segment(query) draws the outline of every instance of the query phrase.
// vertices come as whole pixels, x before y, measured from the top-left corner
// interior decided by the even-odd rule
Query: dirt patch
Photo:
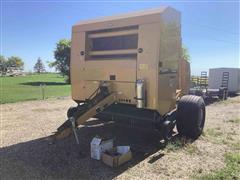
[[[224,165],[224,155],[226,152],[239,151],[240,123],[239,125],[240,110],[240,102],[239,97],[234,97],[225,102],[214,103],[208,106],[204,134],[197,140],[193,142],[175,136],[174,140],[166,146],[160,143],[161,137],[156,131],[146,131],[124,127],[112,123],[108,123],[93,119],[78,129],[78,133],[80,140],[80,146],[77,146],[73,137],[50,144],[49,137],[66,118],[66,112],[69,106],[74,105],[74,103],[70,98],[60,99],[52,99],[44,101],[35,101],[1,105],[1,126],[0,173],[1,179],[114,179],[190,179],[223,167]],[[101,136],[113,137],[116,145],[130,145],[133,152],[133,160],[117,169],[110,169],[100,161],[90,159],[90,140],[97,134]]]

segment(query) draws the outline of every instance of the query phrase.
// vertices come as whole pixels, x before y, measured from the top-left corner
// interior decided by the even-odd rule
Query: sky
[[[210,1],[206,2],[200,1],[160,1],[154,0],[144,1],[138,0],[106,1],[56,1],[52,0],[44,1],[21,1],[1,0],[1,50],[0,54],[7,57],[14,56],[19,56],[25,61],[25,72],[31,71],[39,56],[44,61],[46,69],[52,71],[54,70],[47,67],[47,61],[54,61],[54,57],[53,52],[58,41],[64,38],[71,39],[71,26],[82,20],[92,19],[100,17],[147,9],[152,8],[157,8],[163,5],[172,7],[181,12],[182,18],[182,39],[184,46],[188,48],[191,58],[191,73],[199,76],[201,71],[208,71],[209,68],[222,67],[240,67],[239,58],[239,1]]]

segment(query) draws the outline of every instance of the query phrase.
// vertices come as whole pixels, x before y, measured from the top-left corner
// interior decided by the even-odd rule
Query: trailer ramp
[[[54,136],[55,136],[55,139],[62,139],[68,137],[73,131],[77,142],[78,142],[78,139],[76,133],[75,128],[87,121],[89,118],[93,117],[115,102],[116,100],[115,96],[116,97],[114,92],[110,93],[108,91],[106,88],[104,89],[100,87],[100,92],[96,94],[93,98],[87,101],[83,104],[78,106],[76,112],[74,112],[72,116],[67,119],[57,130],[57,131]]]

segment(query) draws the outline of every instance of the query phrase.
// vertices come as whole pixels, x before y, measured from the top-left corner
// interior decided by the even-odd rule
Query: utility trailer
[[[172,136],[172,131],[175,126],[180,134],[193,138],[197,138],[202,132],[205,120],[205,105],[203,99],[200,97],[189,95],[183,95],[189,91],[190,73],[190,68],[188,63],[181,59],[182,55],[181,28],[181,20],[180,13],[171,7],[161,7],[161,8],[150,10],[80,22],[72,27],[71,60],[70,67],[72,94],[72,98],[78,105],[70,108],[67,113],[68,117],[67,121],[59,127],[55,135],[56,139],[60,139],[68,136],[73,132],[78,143],[76,127],[82,124],[92,117],[96,116],[137,127],[157,129],[162,133],[165,140],[169,140]]]
[[[206,71],[202,71],[200,77],[192,77],[191,84],[194,86],[190,88],[189,93],[189,94],[203,97],[203,99],[208,100],[215,99],[226,100],[228,96],[229,90],[229,72],[226,72],[218,73],[219,76],[217,77],[213,77],[210,72],[209,79]],[[212,83],[213,84],[217,84],[213,81],[217,81],[219,83],[213,87]],[[211,72],[211,69],[208,71]]]
[[[240,68],[212,68],[210,69],[209,70],[209,88],[212,89],[217,89],[220,87],[225,87],[228,89],[228,93],[233,95],[239,92],[240,92]]]

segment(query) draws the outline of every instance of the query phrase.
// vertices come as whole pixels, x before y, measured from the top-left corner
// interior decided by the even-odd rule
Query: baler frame
[[[163,7],[159,8],[135,13],[81,22],[73,26],[72,31],[71,53],[70,72],[71,76],[72,98],[78,105],[68,110],[68,119],[63,125],[59,127],[55,137],[61,138],[70,135],[73,129],[77,142],[76,127],[84,123],[90,118],[94,116],[110,118],[112,120],[123,123],[125,122],[129,125],[134,127],[139,126],[145,128],[150,127],[159,130],[163,133],[163,137],[167,142],[171,137],[172,130],[176,124],[179,133],[194,138],[198,137],[202,132],[205,120],[205,105],[201,97],[193,96],[184,96],[189,90],[188,82],[190,81],[190,67],[188,63],[182,59],[181,32],[181,13],[174,9],[169,7]]]
[[[172,131],[176,123],[176,109],[162,116],[155,110],[143,109],[137,108],[132,105],[125,106],[127,105],[121,103],[117,103],[116,98],[116,92],[111,92],[109,86],[110,88],[110,83],[102,82],[96,90],[89,98],[84,101],[78,102],[78,106],[69,108],[67,115],[68,115],[68,119],[57,129],[55,136],[56,139],[61,139],[69,136],[73,131],[77,144],[80,144],[77,136],[76,129],[78,126],[83,124],[92,117],[96,116],[99,118],[109,119],[111,116],[110,120],[114,120],[116,122],[125,123],[120,119],[128,119],[127,124],[128,126],[142,128],[146,128],[146,127],[158,130],[163,133],[162,134],[165,141],[170,140]],[[122,113],[118,113],[113,110],[109,109],[110,108],[114,109],[114,105]]]

